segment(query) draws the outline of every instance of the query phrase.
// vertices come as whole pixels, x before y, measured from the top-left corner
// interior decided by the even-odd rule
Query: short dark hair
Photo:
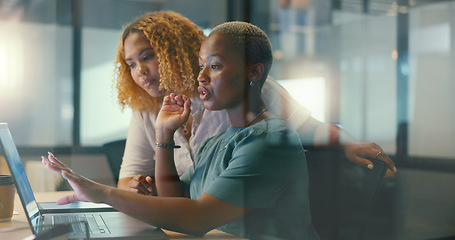
[[[264,64],[264,74],[262,80],[266,79],[271,67],[273,62],[272,49],[270,41],[265,32],[258,27],[252,24],[245,22],[235,21],[223,23],[215,27],[210,33],[219,33],[227,35],[233,40],[234,44],[244,48],[245,50],[246,63],[251,64],[261,63]]]

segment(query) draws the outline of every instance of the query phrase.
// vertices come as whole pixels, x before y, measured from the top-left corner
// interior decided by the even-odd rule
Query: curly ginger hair
[[[116,87],[118,91],[118,100],[123,110],[127,105],[135,111],[150,111],[157,112],[162,99],[152,97],[144,90],[133,81],[130,70],[125,60],[124,47],[124,42],[128,35],[133,32],[138,32],[142,34],[150,40],[150,44],[156,54],[159,65],[160,83],[160,89],[186,95],[192,97],[196,95],[198,83],[196,79],[199,71],[198,62],[198,56],[200,47],[205,37],[202,31],[197,25],[187,18],[173,11],[158,11],[145,14],[137,18],[129,24],[125,26],[119,43],[115,64],[114,78],[117,82]]]

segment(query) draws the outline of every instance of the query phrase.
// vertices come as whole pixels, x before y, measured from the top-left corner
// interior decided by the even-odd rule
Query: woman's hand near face
[[[157,117],[155,128],[156,128],[156,139],[157,143],[155,163],[155,176],[157,195],[169,197],[183,196],[183,191],[175,165],[174,161],[173,148],[165,147],[159,147],[158,144],[168,145],[173,146],[174,142],[174,132],[188,120],[190,113],[190,107],[191,103],[189,98],[185,96],[177,95],[173,93],[163,98],[163,105]]]
[[[88,179],[74,172],[67,166],[60,161],[51,153],[49,153],[48,158],[42,157],[42,163],[48,168],[52,170],[61,174],[69,183],[75,192],[74,195],[67,196],[58,200],[56,204],[66,204],[72,202],[80,201],[93,202],[104,202],[108,191],[109,191],[109,187],[99,184]]]
[[[187,96],[183,95],[177,95],[173,93],[169,95],[164,97],[163,101],[163,105],[157,117],[156,123],[157,139],[158,142],[164,141],[165,144],[170,140],[172,140],[173,133],[187,121],[190,114],[190,110],[191,102]],[[164,137],[161,139],[159,138]],[[168,138],[171,137],[171,139]]]

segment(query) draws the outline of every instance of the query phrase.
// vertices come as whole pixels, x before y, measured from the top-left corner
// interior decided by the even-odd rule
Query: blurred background
[[[0,0],[0,122],[8,122],[34,191],[54,191],[59,186],[61,179],[42,168],[39,157],[51,150],[77,171],[90,178],[114,186],[112,174],[101,146],[107,142],[126,138],[131,114],[131,109],[121,110],[117,102],[113,79],[113,64],[122,27],[139,15],[149,11],[174,10],[191,19],[208,33],[212,27],[229,20],[248,21],[262,28],[271,38],[275,60],[270,75],[279,81],[297,100],[310,109],[314,117],[322,121],[338,124],[356,138],[378,143],[397,164],[398,172],[396,176],[385,178],[380,187],[375,207],[369,222],[374,228],[367,239],[444,239],[455,235],[455,167],[455,17],[455,1],[433,0],[147,0]],[[349,207],[352,188],[365,188],[357,177],[364,170],[354,168],[346,162],[347,170],[331,162],[339,156],[315,156],[310,158],[324,158],[333,168],[319,175],[326,176],[324,186],[334,187],[324,198],[334,203],[326,214],[332,217],[329,228],[321,235],[328,239],[352,239],[343,224],[350,221],[344,218],[357,210],[355,204]],[[5,170],[5,164],[0,162],[0,172]]]

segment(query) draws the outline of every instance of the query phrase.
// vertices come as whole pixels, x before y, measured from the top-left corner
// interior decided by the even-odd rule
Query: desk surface
[[[23,210],[22,205],[18,196],[16,194],[14,209],[15,207],[15,211],[19,213],[18,215],[14,215],[11,222],[0,222],[0,239],[6,239],[17,240],[26,238],[32,234],[28,223]],[[203,238],[199,238],[167,230],[162,230],[167,234],[170,239],[183,239],[187,240],[196,239],[243,239],[217,230],[213,230],[206,234]],[[55,201],[61,197],[71,194],[71,192],[44,192],[42,193],[35,193],[35,197],[38,202],[44,202]]]

